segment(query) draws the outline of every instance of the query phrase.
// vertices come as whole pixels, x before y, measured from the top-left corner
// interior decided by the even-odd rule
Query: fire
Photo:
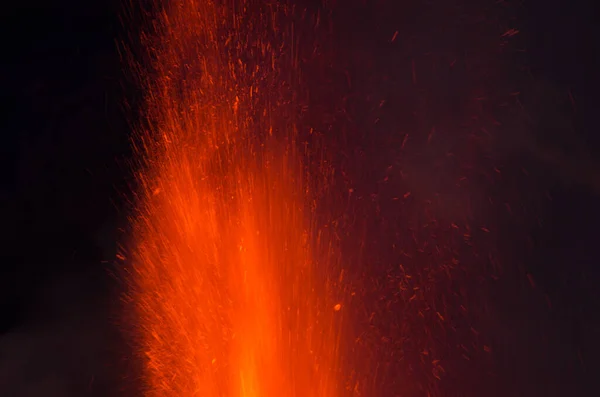
[[[142,363],[146,396],[263,397],[298,396],[331,397],[339,395],[339,331],[343,305],[332,297],[333,283],[327,281],[337,265],[336,249],[324,231],[315,226],[315,202],[297,146],[295,83],[295,61],[293,25],[282,23],[292,11],[284,6],[256,6],[243,1],[227,6],[211,0],[175,0],[161,13],[153,29],[156,34],[143,35],[149,51],[151,70],[141,74],[146,91],[145,128],[140,128],[135,150],[139,161],[137,213],[133,220],[130,280],[136,327],[136,344]]]

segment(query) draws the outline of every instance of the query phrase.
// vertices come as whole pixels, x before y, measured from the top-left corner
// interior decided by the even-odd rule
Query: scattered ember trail
[[[508,186],[511,170],[497,161],[514,146],[495,111],[517,91],[503,71],[505,43],[521,36],[496,20],[496,6],[467,1],[463,8],[441,0],[442,9],[425,3],[396,2],[332,1],[313,12],[279,2],[203,0],[174,0],[158,14],[151,33],[141,35],[149,57],[137,67],[145,90],[145,115],[136,142],[138,192],[129,273],[135,348],[143,365],[142,378],[147,396],[257,397],[426,396],[508,395],[496,374],[506,326],[496,314],[505,302],[493,296],[512,254],[496,245],[503,234],[515,234],[510,218],[519,218],[519,201]],[[344,269],[342,273],[339,252],[343,252]]]
[[[325,232],[315,227],[315,209],[300,157],[296,151],[294,76],[296,65],[292,24],[283,22],[293,11],[283,6],[250,4],[244,1],[226,6],[211,0],[175,0],[160,15],[153,34],[143,36],[151,57],[152,71],[141,73],[146,90],[146,128],[141,128],[135,147],[139,164],[138,212],[133,221],[133,248],[131,254],[130,295],[137,326],[135,342],[143,365],[143,380],[146,396],[260,397],[299,396],[329,397],[338,395],[338,331],[344,304],[331,299],[334,283],[327,282],[337,265],[337,255]]]

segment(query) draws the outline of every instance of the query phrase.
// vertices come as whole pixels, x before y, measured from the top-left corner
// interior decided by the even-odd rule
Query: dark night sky
[[[116,44],[127,32],[119,20],[122,4],[117,0],[64,1],[6,5],[0,12],[2,49],[0,66],[2,155],[2,272],[0,278],[0,396],[116,396],[121,343],[111,322],[111,301],[119,286],[107,273],[107,265],[116,255],[117,228],[124,223],[128,173],[126,165],[130,129],[125,100],[135,103],[136,90],[122,69]],[[600,297],[596,286],[600,280],[597,245],[600,216],[600,137],[597,133],[598,52],[596,7],[591,0],[525,0],[515,10],[518,47],[527,49],[514,60],[528,65],[530,71],[513,79],[530,119],[503,145],[506,166],[531,168],[534,182],[524,188],[533,196],[551,197],[535,205],[541,221],[526,231],[528,254],[516,252],[535,281],[538,293],[523,293],[510,298],[508,289],[501,290],[499,300],[507,302],[503,323],[516,342],[499,355],[515,369],[502,375],[505,382],[515,382],[514,395],[540,396],[551,395],[595,395],[600,387],[591,380],[598,371]],[[529,343],[541,337],[545,327],[552,329],[547,345]],[[553,308],[542,314],[530,315],[544,306],[538,303],[547,296]],[[466,4],[496,3],[492,0],[454,1]],[[383,48],[368,49],[384,59],[387,55]],[[350,46],[359,53],[366,42],[358,41]],[[535,384],[547,381],[553,385],[550,395],[547,388]],[[527,369],[531,367],[534,380],[527,381]],[[539,351],[544,346],[556,352]]]

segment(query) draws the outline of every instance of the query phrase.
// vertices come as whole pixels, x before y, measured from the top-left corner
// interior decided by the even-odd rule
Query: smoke
[[[38,292],[23,324],[0,337],[0,395],[17,397],[34,396],[60,397],[79,396],[98,396],[115,395],[117,376],[114,369],[117,358],[114,353],[117,340],[117,336],[109,318],[107,280],[104,269],[99,266],[82,266],[82,268],[93,269],[52,278]]]

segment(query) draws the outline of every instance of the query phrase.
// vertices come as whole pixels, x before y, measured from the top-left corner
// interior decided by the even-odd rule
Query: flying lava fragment
[[[314,224],[312,194],[297,146],[293,86],[296,82],[293,27],[282,23],[292,11],[284,6],[260,5],[242,1],[233,6],[211,0],[175,0],[165,6],[144,39],[150,55],[150,66],[141,75],[145,91],[144,122],[135,140],[138,192],[133,227],[129,299],[133,302],[134,340],[142,366],[142,380],[145,396],[261,397],[298,396],[330,397],[338,395],[338,334],[342,304],[330,300],[332,284],[327,282],[327,271],[337,260],[336,248]]]

